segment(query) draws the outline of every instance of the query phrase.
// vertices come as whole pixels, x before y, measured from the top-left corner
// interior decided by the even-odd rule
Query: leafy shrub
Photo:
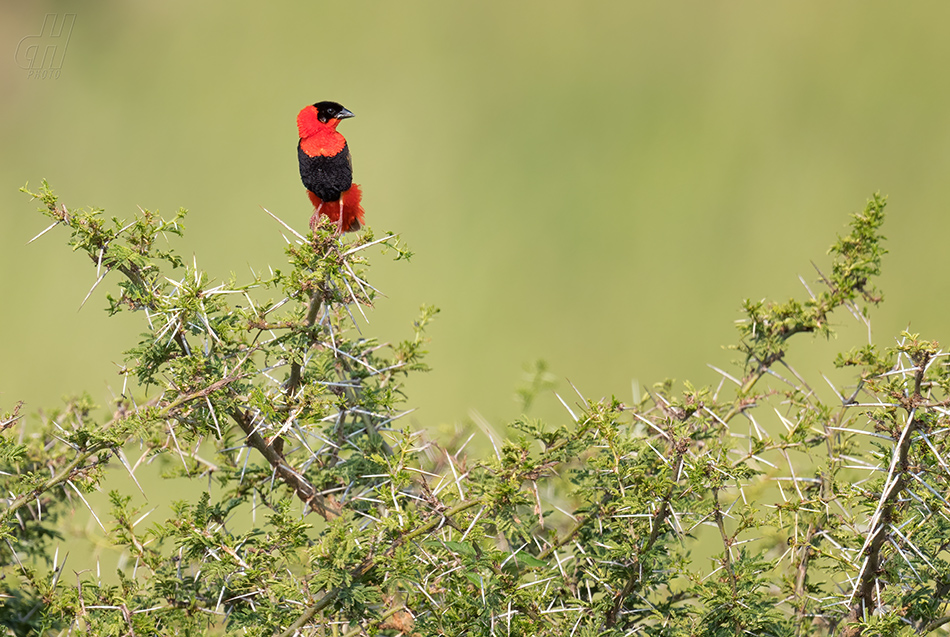
[[[566,423],[554,426],[524,416],[484,459],[466,453],[467,440],[441,441],[402,425],[403,381],[408,374],[426,371],[424,329],[437,310],[425,306],[409,340],[390,346],[358,333],[353,317],[378,294],[367,280],[366,250],[382,248],[403,260],[411,255],[392,234],[376,239],[370,230],[343,241],[326,226],[287,242],[288,268],[245,282],[210,283],[210,277],[163,246],[162,237],[181,234],[184,210],[167,221],[146,210],[129,223],[61,205],[45,182],[37,194],[43,213],[71,232],[69,244],[90,257],[98,285],[111,272],[120,279],[108,313],[139,312],[145,330],[122,371],[130,382],[106,418],[83,396],[27,428],[18,405],[0,419],[0,482],[8,495],[1,515],[2,621],[9,634],[172,635],[653,635],[925,635],[947,622],[950,469],[947,443],[950,375],[939,345],[905,333],[895,348],[866,346],[838,356],[837,365],[855,369],[857,388],[834,402],[823,401],[788,361],[793,336],[832,333],[830,316],[843,308],[863,320],[881,298],[873,283],[881,268],[885,200],[876,194],[831,249],[832,264],[819,293],[783,303],[746,301],[739,327],[737,370],[715,388],[657,386],[638,403],[564,398]],[[111,492],[111,513],[91,509],[108,537],[131,557],[114,582],[88,570],[67,581],[63,556],[51,551],[59,522],[102,484],[107,467],[123,467],[132,480],[143,461],[165,455],[168,475],[215,483],[212,492],[175,504],[172,516],[147,528],[129,497]],[[537,393],[549,389],[543,365],[521,397],[526,408]],[[126,455],[134,444],[145,451],[135,464]]]

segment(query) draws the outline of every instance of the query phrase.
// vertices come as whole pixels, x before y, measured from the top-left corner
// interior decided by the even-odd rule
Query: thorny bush
[[[127,223],[61,204],[45,183],[35,196],[56,225],[71,231],[70,245],[89,256],[97,285],[113,272],[118,281],[108,312],[139,312],[146,332],[128,354],[124,390],[107,417],[83,397],[27,426],[19,405],[0,419],[2,509],[2,622],[9,634],[170,635],[588,635],[912,635],[944,630],[950,586],[950,458],[947,357],[937,344],[906,333],[888,350],[872,344],[841,355],[836,364],[854,369],[856,385],[830,402],[822,399],[788,362],[792,336],[832,333],[831,314],[843,309],[866,322],[868,307],[882,301],[873,283],[880,271],[885,200],[876,194],[832,247],[830,271],[819,275],[820,293],[782,303],[746,302],[739,329],[737,369],[712,390],[660,384],[633,405],[615,399],[565,401],[565,424],[553,426],[524,416],[483,459],[466,454],[466,435],[442,442],[402,425],[403,380],[424,369],[425,327],[436,311],[425,307],[410,339],[391,346],[360,335],[353,317],[377,297],[366,276],[365,251],[374,245],[405,259],[410,255],[392,234],[376,240],[370,231],[343,241],[326,226],[288,242],[289,267],[249,281],[216,283],[165,246],[165,237],[181,234],[183,211],[167,221],[146,210]],[[136,481],[136,471],[157,459],[171,476],[212,484],[196,499],[177,502],[169,517],[148,527],[131,497],[111,492],[111,512],[92,510],[104,534],[130,558],[114,578],[89,570],[70,572],[58,550],[61,522],[108,479]],[[540,365],[522,404],[549,389],[546,369]]]

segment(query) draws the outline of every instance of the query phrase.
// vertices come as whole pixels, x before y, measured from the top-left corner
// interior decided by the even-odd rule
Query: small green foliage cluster
[[[556,426],[525,416],[510,424],[506,438],[490,433],[491,453],[479,458],[465,452],[470,436],[442,442],[401,424],[405,375],[425,370],[425,329],[437,310],[424,308],[409,340],[392,345],[360,335],[353,314],[372,304],[378,293],[367,280],[366,248],[380,245],[406,259],[410,253],[391,235],[376,240],[370,231],[345,242],[327,225],[287,243],[288,268],[245,283],[212,284],[207,274],[157,246],[159,235],[180,234],[183,210],[169,222],[145,211],[129,224],[104,221],[100,210],[68,210],[45,185],[37,194],[46,215],[71,231],[70,245],[90,256],[98,283],[111,271],[122,275],[108,312],[140,311],[147,329],[128,355],[125,377],[135,380],[104,418],[85,396],[71,401],[26,434],[19,405],[0,419],[0,482],[8,496],[0,513],[0,621],[10,634],[171,635],[226,634],[267,635],[556,636],[911,635],[943,630],[950,587],[950,370],[938,345],[908,333],[890,350],[870,344],[839,356],[837,365],[853,369],[859,386],[850,394],[823,400],[788,362],[788,350],[794,334],[832,334],[830,316],[843,308],[866,322],[868,307],[882,301],[872,282],[880,272],[885,200],[876,194],[831,249],[832,265],[819,293],[783,303],[746,302],[737,345],[739,370],[711,389],[660,383],[632,405],[613,398],[564,400],[565,422]],[[144,527],[145,510],[113,491],[110,514],[93,511],[109,539],[131,558],[115,584],[87,571],[65,582],[63,558],[52,553],[59,519],[115,469],[129,473],[152,456],[168,457],[172,475],[214,483],[197,501],[180,501],[169,518]],[[518,397],[525,411],[555,385],[544,364],[538,364]],[[145,451],[135,464],[126,457],[133,445]],[[250,510],[265,510],[263,520],[245,523]]]

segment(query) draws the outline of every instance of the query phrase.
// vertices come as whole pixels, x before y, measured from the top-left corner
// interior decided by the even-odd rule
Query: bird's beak
[[[342,120],[343,119],[354,117],[355,114],[344,108],[336,115],[336,119]]]

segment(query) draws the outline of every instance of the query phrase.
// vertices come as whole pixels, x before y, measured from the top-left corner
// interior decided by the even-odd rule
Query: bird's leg
[[[342,194],[338,201],[339,210],[339,214],[337,224],[337,228],[338,234],[343,234],[343,207]]]
[[[311,231],[315,232],[317,224],[319,219],[320,211],[322,208],[323,204],[321,201],[321,204],[315,208],[310,220]]]
[[[311,232],[314,232],[319,218],[320,212],[324,204],[321,202],[319,206],[315,209],[310,221]]]

